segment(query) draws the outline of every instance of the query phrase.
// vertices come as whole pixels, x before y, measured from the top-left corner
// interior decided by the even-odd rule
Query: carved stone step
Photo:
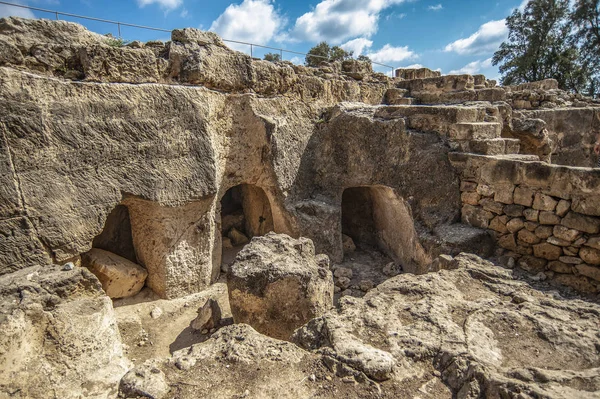
[[[448,134],[448,138],[455,140],[474,140],[481,139],[479,140],[487,139],[500,138],[502,129],[502,123],[478,122],[464,122],[453,125]]]
[[[520,140],[516,139],[498,138],[490,139],[476,140],[470,141],[470,151],[476,154],[493,155],[518,154],[520,149]]]

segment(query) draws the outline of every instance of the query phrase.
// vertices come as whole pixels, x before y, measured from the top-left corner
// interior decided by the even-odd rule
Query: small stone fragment
[[[190,326],[194,331],[210,330],[218,326],[219,328],[222,317],[222,312],[219,303],[210,297],[202,307],[198,309],[198,316],[192,322]]]

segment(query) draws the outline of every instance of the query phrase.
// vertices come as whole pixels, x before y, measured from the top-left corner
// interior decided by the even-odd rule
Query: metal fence
[[[154,31],[171,33],[171,30],[140,25],[92,17],[63,12],[25,5],[12,3],[3,1],[0,1],[0,4],[51,14],[58,20],[59,20],[61,16],[98,22],[115,25],[118,31],[118,37],[121,38],[121,27],[129,27]],[[227,39],[223,39],[224,42],[232,43],[236,44],[249,46],[250,52],[250,56],[253,57],[255,48],[259,48],[276,51],[280,56],[282,61],[284,58],[284,54],[290,54],[304,56],[308,56],[328,60],[328,57],[299,52],[285,49],[245,42]],[[375,65],[391,69],[391,77],[394,77],[395,67],[371,61],[373,65]]]

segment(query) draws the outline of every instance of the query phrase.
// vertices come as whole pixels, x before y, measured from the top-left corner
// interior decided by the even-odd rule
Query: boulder
[[[91,271],[99,279],[106,294],[111,298],[124,298],[132,296],[138,293],[143,287],[148,274],[147,270],[140,266],[124,258],[110,252],[95,248],[82,255],[82,265]]]
[[[344,234],[342,234],[342,245],[344,253],[344,254],[348,254],[354,252],[356,249],[355,243],[351,237]]]
[[[311,240],[303,238],[297,240],[285,235],[269,233],[265,236],[256,237],[239,253],[227,276],[227,281],[231,309],[235,323],[245,323],[251,325],[259,332],[278,339],[288,339],[294,330],[331,308],[333,304],[333,278],[329,269],[320,266],[315,256],[314,246]]]
[[[121,378],[131,366],[123,352],[121,339],[111,300],[105,295],[97,278],[84,267],[65,271],[61,265],[29,268],[4,276],[0,276],[0,366],[0,398],[35,398],[58,397],[68,399],[85,398],[114,398]]]
[[[231,229],[228,234],[228,238],[231,240],[231,244],[234,246],[239,246],[247,244],[250,241],[247,236],[235,228],[231,228]]]
[[[119,392],[122,396],[127,398],[132,397],[140,397],[154,399],[163,399],[169,392],[170,388],[165,378],[165,374],[158,368],[152,365],[149,361],[148,363],[130,370],[120,381]]]

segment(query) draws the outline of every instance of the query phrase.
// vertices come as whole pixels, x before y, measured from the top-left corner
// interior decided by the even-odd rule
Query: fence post
[[[253,58],[253,46],[254,45],[250,44],[251,58]]]
[[[121,27],[120,23],[116,24],[118,25],[118,37],[121,38]]]
[[[59,17],[58,12],[55,12],[56,20],[59,20]]]

